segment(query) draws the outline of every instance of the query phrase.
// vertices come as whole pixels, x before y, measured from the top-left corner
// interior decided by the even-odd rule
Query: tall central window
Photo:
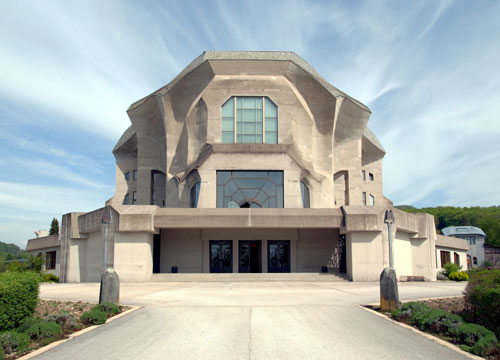
[[[278,114],[277,107],[268,97],[240,97],[234,96],[222,105],[222,143],[251,143],[260,144],[264,143],[271,144],[278,144]]]

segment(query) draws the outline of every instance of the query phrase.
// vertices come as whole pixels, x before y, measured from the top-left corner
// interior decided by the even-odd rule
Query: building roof
[[[444,247],[454,249],[463,250],[467,251],[470,249],[465,239],[456,238],[451,236],[446,236],[440,235],[438,234],[435,242],[436,246]]]
[[[317,81],[334,96],[347,98],[353,101],[356,105],[369,112],[371,112],[368,106],[350,96],[331,85],[304,60],[294,52],[286,51],[205,51],[195,59],[178,75],[169,83],[146,97],[132,104],[129,108],[129,110],[144,102],[148,98],[156,94],[164,95],[180,81],[185,76],[207,61],[212,60],[232,60],[289,61],[301,68]]]
[[[450,226],[452,227],[447,227],[441,230],[442,232],[445,236],[466,235],[481,235],[486,237],[486,235],[483,231],[483,230],[477,227],[471,226]]]
[[[28,240],[28,241],[26,249],[27,251],[31,251],[48,248],[59,247],[60,247],[60,244],[59,235],[48,235],[50,236],[38,237],[40,238],[35,238]]]

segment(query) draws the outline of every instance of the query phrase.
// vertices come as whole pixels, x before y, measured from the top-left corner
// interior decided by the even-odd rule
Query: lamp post
[[[114,240],[110,242],[110,224],[113,224],[113,214],[110,207],[108,206],[104,208],[102,219],[102,223],[104,226],[104,268],[101,277],[99,300],[99,303],[111,302],[119,306],[119,276],[113,268],[114,260]],[[111,235],[113,240],[114,238],[114,232],[112,228]]]
[[[389,258],[389,267],[384,268],[380,277],[380,305],[382,311],[391,311],[400,306],[399,299],[397,279],[396,272],[394,268],[393,260],[392,237],[392,225],[395,221],[393,211],[390,209],[385,212],[384,223],[386,223],[388,227]]]
[[[385,214],[385,218],[384,221],[387,225],[388,227],[388,233],[389,253],[389,268],[393,269],[394,268],[393,259],[392,236],[392,224],[394,221],[394,216],[392,210],[387,210]]]

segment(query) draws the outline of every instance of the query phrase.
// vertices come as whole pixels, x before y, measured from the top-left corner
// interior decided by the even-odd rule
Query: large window
[[[217,171],[217,208],[239,207],[266,208],[283,208],[283,171]]]
[[[274,144],[278,144],[278,110],[276,105],[267,97],[238,97],[234,96],[222,105],[222,143],[251,143],[262,144],[260,143]]]
[[[305,183],[303,182],[300,183],[301,189],[301,194],[302,198],[303,208],[310,208],[310,194],[309,189]]]
[[[197,182],[196,184],[191,187],[190,194],[190,207],[193,208],[197,208],[198,200],[199,198],[200,182]]]

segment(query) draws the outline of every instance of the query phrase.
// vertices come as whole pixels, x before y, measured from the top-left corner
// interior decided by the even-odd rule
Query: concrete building
[[[485,251],[484,247],[486,235],[480,228],[472,226],[453,226],[442,229],[442,233],[446,236],[451,236],[457,238],[465,239],[470,249],[467,253],[467,269],[480,266],[484,263],[485,259]]]
[[[368,107],[329,84],[305,61],[292,52],[204,52],[167,85],[131,105],[127,112],[132,123],[112,149],[116,159],[116,192],[103,208],[87,213],[71,213],[63,216],[61,230],[61,280],[68,282],[98,281],[104,266],[103,213],[111,209],[107,263],[114,266],[122,281],[147,281],[156,273],[318,273],[345,274],[348,279],[356,281],[378,280],[381,272],[389,263],[387,226],[384,222],[385,210],[392,209],[395,215],[393,230],[395,267],[399,277],[417,276],[430,280],[436,280],[436,235],[433,217],[427,214],[411,214],[392,208],[392,202],[383,196],[382,171],[383,147],[367,126],[371,113]]]
[[[458,238],[449,236],[438,235],[436,241],[436,265],[438,269],[443,269],[446,263],[452,263],[463,266],[465,270],[467,266],[467,253],[469,250],[469,246],[465,239]]]

